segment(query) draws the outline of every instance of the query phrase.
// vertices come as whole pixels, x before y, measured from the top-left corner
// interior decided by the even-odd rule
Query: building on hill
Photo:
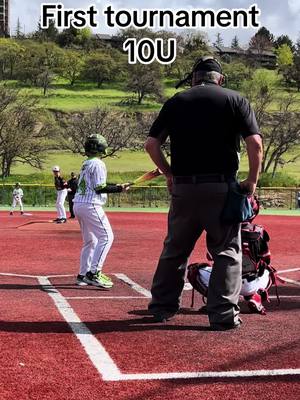
[[[9,0],[0,0],[0,37],[8,37],[10,36],[9,25],[9,9],[10,3],[9,5]]]
[[[102,46],[107,47],[111,47],[115,48],[122,49],[123,43],[122,39],[121,38],[117,36],[113,36],[106,34],[96,34],[92,36],[93,40],[97,41],[97,43],[99,43],[102,48]]]
[[[258,51],[255,49],[250,49],[234,48],[222,46],[209,46],[209,50],[214,56],[218,57],[225,62],[229,63],[233,61],[242,61],[247,62],[253,64],[258,67],[262,67],[270,69],[275,69],[277,65],[277,60],[276,56],[274,52],[270,50],[266,50]]]

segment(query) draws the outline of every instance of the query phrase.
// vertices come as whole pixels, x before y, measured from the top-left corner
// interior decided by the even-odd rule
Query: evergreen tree
[[[15,36],[17,39],[21,39],[24,38],[24,33],[22,31],[21,23],[19,18],[18,16],[17,23],[15,31]]]
[[[231,44],[231,48],[232,48],[236,49],[240,47],[239,44],[239,40],[237,36],[233,36],[235,37],[233,38]]]
[[[213,44],[215,45],[213,46],[220,47],[224,46],[224,42],[222,37],[220,33],[217,33],[216,36],[216,40]]]

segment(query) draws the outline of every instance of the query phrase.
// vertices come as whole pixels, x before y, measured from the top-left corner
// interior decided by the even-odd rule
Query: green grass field
[[[71,172],[79,172],[84,157],[80,155],[76,155],[69,152],[52,152],[46,155],[46,161],[41,171],[38,170],[26,164],[17,163],[12,167],[12,176],[4,181],[8,183],[18,181],[25,183],[52,183],[52,168],[55,164],[60,166],[65,177],[69,176]],[[108,170],[108,177],[111,181],[122,182],[134,179],[144,172],[155,168],[153,163],[144,151],[131,151],[127,150],[118,153],[116,157],[104,159],[106,165]],[[300,185],[300,159],[292,164],[288,164],[284,169],[279,171],[287,174],[296,179]],[[248,169],[246,156],[242,157],[240,170],[243,174]],[[154,181],[159,184],[164,183],[164,178],[159,178]]]
[[[123,105],[120,103],[135,95],[124,90],[125,82],[104,83],[102,87],[98,89],[94,83],[78,82],[72,87],[66,80],[59,78],[51,84],[50,89],[45,97],[41,88],[24,87],[24,85],[20,85],[15,81],[10,81],[6,83],[10,86],[15,86],[21,89],[21,93],[32,95],[38,98],[41,106],[51,110],[55,110],[67,112],[82,111],[86,111],[98,106],[103,107],[108,107],[119,110],[138,111],[158,111],[162,105],[153,99],[146,97],[142,105]],[[296,97],[295,111],[300,110],[300,93],[295,89],[288,90],[280,85],[277,90],[277,99],[292,95]],[[164,82],[164,92],[165,98],[170,98],[178,91],[174,88],[177,80],[167,78]],[[274,101],[271,105],[269,110],[274,111],[278,110],[278,102]],[[267,71],[271,75],[276,75],[276,71]]]

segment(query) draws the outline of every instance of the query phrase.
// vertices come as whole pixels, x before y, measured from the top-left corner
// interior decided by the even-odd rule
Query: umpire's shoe
[[[154,311],[151,310],[151,312],[153,316],[153,321],[159,323],[165,323],[174,317],[177,313],[177,311],[166,310]]]
[[[240,328],[242,321],[239,317],[238,320],[236,322],[228,324],[229,323],[211,323],[210,328],[211,331],[226,331]]]

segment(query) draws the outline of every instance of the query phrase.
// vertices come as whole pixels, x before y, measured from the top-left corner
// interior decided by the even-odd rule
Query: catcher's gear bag
[[[87,156],[92,155],[105,154],[108,146],[106,139],[103,136],[99,134],[93,134],[88,137],[85,142],[85,152]]]
[[[242,224],[241,229],[243,258],[242,259],[242,288],[240,294],[248,303],[251,312],[256,312],[261,314],[265,314],[265,309],[262,304],[262,301],[269,301],[268,292],[271,286],[275,284],[277,294],[276,277],[276,270],[270,264],[270,253],[268,245],[269,239],[269,235],[262,226],[247,222]],[[208,263],[195,263],[188,266],[188,270],[187,277],[194,290],[199,292],[203,297],[204,302],[207,295],[212,266]],[[192,304],[194,301],[194,291],[193,292],[193,297]],[[279,298],[277,293],[278,303]]]

